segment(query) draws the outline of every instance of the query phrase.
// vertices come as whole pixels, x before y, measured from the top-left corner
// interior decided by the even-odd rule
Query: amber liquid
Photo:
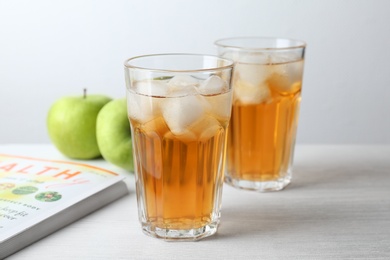
[[[244,104],[238,100],[234,100],[232,110],[231,122],[229,127],[227,165],[228,175],[233,179],[261,182],[276,181],[287,174],[291,165],[296,133],[300,99],[301,99],[301,81],[292,82],[287,91],[284,85],[282,89],[279,85],[282,81],[271,77],[266,82],[270,91],[270,98],[258,104]]]
[[[206,134],[207,127],[202,127],[202,122],[193,129],[188,129],[196,134],[177,136],[171,133],[167,125],[162,117],[158,117],[144,124],[138,122],[130,118],[134,136],[136,165],[137,169],[137,192],[141,193],[139,202],[145,213],[144,220],[154,227],[172,229],[192,229],[201,227],[209,223],[213,218],[214,212],[219,212],[220,203],[217,194],[221,192],[223,181],[223,167],[225,159],[226,132],[228,120],[219,120],[220,125],[211,132],[209,128]],[[207,122],[207,118],[203,121]]]

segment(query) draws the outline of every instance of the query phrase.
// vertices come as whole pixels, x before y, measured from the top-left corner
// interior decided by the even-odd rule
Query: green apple
[[[55,102],[50,109],[47,118],[47,126],[49,135],[51,140],[58,150],[66,156],[76,159],[91,159],[101,156],[98,145],[96,135],[96,125],[97,115],[104,105],[111,101],[111,98],[103,95],[87,95],[84,91],[84,96],[74,97],[64,97]]]
[[[116,99],[111,101],[102,108],[97,117],[97,129],[96,127],[98,145],[102,155],[105,160],[117,166],[129,171],[133,171],[132,143],[130,125],[127,113],[127,108],[126,99]]]

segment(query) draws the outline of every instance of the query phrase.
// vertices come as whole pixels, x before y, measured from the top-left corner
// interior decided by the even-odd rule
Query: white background
[[[339,0],[316,1],[312,0],[291,1],[273,0],[264,1],[246,0],[147,0],[131,1],[120,0],[112,1],[54,0],[40,1],[0,0],[0,143],[48,143],[49,139],[46,130],[46,114],[52,103],[60,97],[70,95],[81,95],[83,88],[87,87],[89,92],[109,95],[114,98],[125,97],[123,62],[128,57],[144,54],[170,52],[217,53],[213,43],[218,38],[237,36],[279,36],[304,40],[308,43],[303,86],[303,96],[298,134],[298,143],[372,144],[390,143],[390,1],[358,0],[345,1]]]

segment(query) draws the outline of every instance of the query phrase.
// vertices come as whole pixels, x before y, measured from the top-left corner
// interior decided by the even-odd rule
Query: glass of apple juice
[[[212,235],[216,232],[220,218],[221,197],[224,175],[228,124],[231,116],[232,94],[230,83],[233,65],[232,61],[215,56],[195,54],[159,54],[134,57],[125,61],[125,73],[127,92],[127,106],[133,140],[133,150],[139,218],[144,234],[169,241],[196,240]]]
[[[281,190],[290,183],[292,176],[292,169],[293,157],[298,121],[298,115],[300,102],[305,50],[306,44],[301,41],[288,39],[257,37],[224,38],[215,42],[220,57],[232,59],[235,63],[234,73],[232,77],[233,93],[233,103],[231,121],[229,128],[225,181],[229,184],[238,188],[259,191],[274,191]]]

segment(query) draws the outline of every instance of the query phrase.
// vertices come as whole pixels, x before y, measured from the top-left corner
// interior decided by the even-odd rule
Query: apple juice
[[[266,183],[280,180],[284,178],[288,181],[292,159],[297,127],[299,105],[301,98],[301,78],[303,66],[303,59],[294,62],[258,65],[237,63],[235,75],[233,79],[234,98],[233,102],[231,122],[229,130],[227,164],[227,174],[226,178],[228,182],[242,181]],[[256,72],[264,77],[255,79],[261,84],[254,85],[252,80]],[[249,68],[253,71],[252,75],[245,75]]]
[[[208,224],[217,224],[214,219],[219,219],[219,212],[226,154],[227,130],[231,112],[231,91],[225,89],[216,94],[200,94],[196,91],[184,95],[175,90],[173,96],[166,93],[150,96],[128,91],[128,99],[134,107],[129,104],[129,119],[131,124],[133,136],[133,151],[136,165],[137,191],[138,203],[143,213],[141,221],[146,229],[191,230],[201,228]],[[161,82],[154,82],[156,88]]]

